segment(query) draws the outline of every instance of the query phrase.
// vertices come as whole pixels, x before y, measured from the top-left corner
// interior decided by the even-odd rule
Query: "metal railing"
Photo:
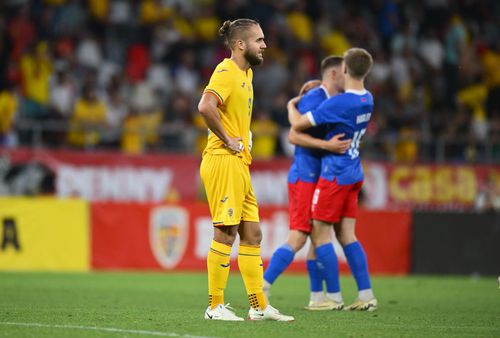
[[[462,162],[500,164],[500,137],[491,138],[483,142],[471,142],[470,138],[464,136],[451,139],[442,137],[429,141],[415,140],[418,149],[416,159],[421,162]],[[20,120],[15,123],[19,146],[38,148],[52,148],[71,147],[67,140],[67,135],[71,130],[68,122],[59,120]],[[166,123],[156,128],[157,142],[144,145],[144,151],[148,153],[155,152],[195,153],[197,138],[206,136],[207,131],[188,124],[170,124]],[[402,137],[393,137],[389,138],[365,138],[361,146],[364,159],[387,161],[398,161],[396,151],[398,144],[409,139]],[[125,129],[94,128],[86,131],[97,131],[101,137],[101,141],[95,145],[90,143],[78,148],[89,150],[95,149],[120,150],[120,138]],[[152,130],[134,130],[146,138]]]

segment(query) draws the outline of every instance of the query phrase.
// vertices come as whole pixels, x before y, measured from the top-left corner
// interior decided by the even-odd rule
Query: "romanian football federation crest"
[[[189,229],[189,218],[188,214],[183,208],[171,206],[162,206],[152,209],[150,216],[150,245],[153,253],[158,263],[163,267],[167,269],[174,268],[181,259],[185,252]]]

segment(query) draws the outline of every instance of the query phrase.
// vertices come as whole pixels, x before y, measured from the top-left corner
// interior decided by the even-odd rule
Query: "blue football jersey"
[[[344,185],[356,183],[364,179],[364,176],[359,156],[359,146],[368,124],[370,120],[374,105],[372,96],[370,92],[366,90],[360,91],[349,90],[344,93],[330,98],[323,102],[318,108],[307,113],[307,116],[310,120],[313,126],[320,125],[324,125],[327,129],[325,139],[329,139],[335,135],[345,133],[344,139],[352,139],[351,147],[343,154],[325,153],[322,159],[321,177],[332,182],[336,178],[339,185]]]
[[[296,146],[295,149],[293,162],[289,171],[288,178],[288,183],[296,183],[299,179],[304,182],[316,183],[319,178],[321,170],[321,159],[324,153],[324,152],[318,149],[314,149]],[[301,98],[297,106],[298,110],[303,114],[319,107],[319,105],[329,97],[327,90],[322,85],[309,91]],[[326,129],[322,127],[316,127],[310,128],[305,132],[316,138],[322,139],[325,137]]]

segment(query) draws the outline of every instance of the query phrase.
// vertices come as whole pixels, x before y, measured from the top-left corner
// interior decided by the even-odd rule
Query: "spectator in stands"
[[[396,145],[394,157],[394,160],[399,163],[404,163],[411,164],[416,162],[418,154],[418,135],[415,129],[410,126],[401,128],[400,133],[400,137]]]
[[[163,5],[162,0],[143,0],[140,4],[140,22],[145,25],[151,25],[159,23],[165,20],[170,18],[173,14],[173,9],[167,6]]]
[[[130,154],[141,154],[147,149],[152,147],[158,143],[159,139],[158,130],[162,121],[162,116],[161,111],[157,109],[149,112],[144,112],[140,113],[137,109],[131,108],[129,115],[125,118],[121,140],[121,148],[123,152]]]
[[[3,60],[3,62],[0,62],[0,87],[2,88],[7,85],[8,73],[9,61],[8,63],[10,53],[12,49],[12,45],[7,29],[7,20],[4,14],[0,12],[0,60]]]
[[[18,106],[17,97],[14,91],[12,86],[10,84],[6,84],[2,89],[0,86],[0,146],[13,147],[17,145],[17,139],[14,127]]]
[[[341,29],[337,28],[337,25],[333,24],[330,16],[326,14],[320,23],[321,24],[319,27],[318,32],[320,36],[320,40],[321,46],[327,55],[343,55],[345,51],[351,48],[351,44],[350,44],[346,35]]]
[[[174,79],[176,83],[176,88],[182,93],[190,95],[196,95],[199,89],[200,83],[200,78],[199,73],[197,69],[196,62],[196,56],[193,50],[187,49],[182,52],[179,64],[173,69]]]
[[[487,114],[485,110],[485,105],[488,92],[487,87],[482,80],[481,76],[478,76],[472,83],[460,90],[457,94],[458,109],[462,110],[471,115],[471,133],[477,141],[486,141],[488,134],[488,130],[489,128]]]
[[[100,142],[100,134],[106,126],[106,108],[103,102],[98,99],[95,88],[92,85],[88,84],[82,89],[82,97],[76,102],[74,112],[71,118],[70,125],[70,131],[68,137],[68,142],[73,146],[80,148],[93,148]]]
[[[73,111],[73,107],[76,97],[76,89],[75,85],[69,76],[66,70],[59,70],[56,74],[56,76],[52,79],[50,87],[50,107],[52,111],[52,117],[58,118],[62,118],[68,121]]]
[[[20,7],[16,16],[11,19],[8,24],[8,33],[11,41],[12,41],[11,57],[15,62],[19,61],[27,48],[33,44],[36,36],[36,28],[30,14],[31,8],[29,2]]]
[[[76,59],[79,65],[87,68],[97,70],[101,66],[103,59],[101,47],[95,36],[89,33],[85,33],[79,43],[76,49]]]
[[[488,92],[486,102],[486,111],[491,120],[491,135],[500,135],[500,41],[496,40],[495,42],[491,42],[490,45],[482,49],[480,53],[480,57],[482,68],[482,73],[484,77],[484,81]]]
[[[287,92],[282,92],[274,98],[270,112],[272,120],[277,123],[278,129],[278,143],[276,151],[277,154],[286,156],[291,157],[294,153],[294,145],[290,144],[288,140],[288,136],[290,127],[288,120],[288,114],[286,109],[286,105],[289,99]]]
[[[129,112],[128,116],[124,119],[123,130],[121,138],[121,149],[123,153],[130,154],[140,154],[144,152],[145,148],[145,139],[144,132],[141,125],[141,118],[136,110],[132,108]]]
[[[274,98],[282,92],[286,87],[290,78],[290,75],[285,63],[282,63],[282,60],[278,60],[274,54],[269,54],[266,49],[266,62],[262,64],[261,68],[255,74],[253,84],[255,87],[259,88],[259,105],[266,109],[266,110],[271,109]]]
[[[38,43],[35,47],[22,57],[21,62],[21,76],[24,89],[25,98],[23,103],[22,112],[26,117],[38,119],[47,117],[48,115],[50,80],[52,73],[52,62],[49,53],[47,42],[43,41]]]
[[[128,79],[131,83],[137,83],[143,80],[146,76],[147,69],[149,68],[150,64],[149,50],[148,50],[147,46],[141,43],[137,43],[130,46],[127,58],[126,71]]]
[[[257,110],[254,114],[250,129],[253,134],[252,156],[257,159],[272,159],[275,155],[279,130],[277,123],[272,120],[270,114],[264,110]]]
[[[102,142],[107,145],[118,146],[122,133],[122,126],[128,114],[128,107],[125,100],[121,95],[119,86],[111,84],[107,90],[104,102],[106,107],[106,124],[107,128],[102,136]]]
[[[297,0],[293,5],[292,9],[287,15],[287,22],[290,30],[293,36],[299,44],[308,45],[312,44],[314,38],[313,23],[311,18],[305,13],[306,1],[304,0]]]
[[[158,93],[148,82],[144,81],[135,85],[131,94],[130,108],[128,116],[124,119],[123,131],[121,139],[121,147],[124,152],[136,154],[144,152],[145,150],[158,144],[159,140],[159,131],[163,118],[163,114],[159,104]]]
[[[461,17],[458,13],[454,13],[449,21],[449,22],[445,38],[445,75],[447,86],[447,92],[448,106],[455,107],[456,100],[455,102],[456,92],[458,91],[459,79],[459,73],[457,69],[464,51],[467,46],[467,31]]]
[[[376,2],[378,21],[378,27],[380,34],[382,38],[383,45],[385,50],[389,50],[390,43],[393,37],[400,28],[401,20],[401,12],[397,2],[392,0],[384,0],[382,1],[378,1]]]
[[[265,32],[269,47],[264,68],[254,73],[254,91],[260,99],[255,102],[256,110],[262,109],[271,112],[271,119],[284,129],[287,125],[279,112],[283,100],[293,95],[305,81],[317,76],[319,59],[331,54],[340,55],[353,44],[373,50],[376,60],[368,85],[377,98],[373,122],[381,125],[369,127],[373,134],[364,141],[374,159],[400,158],[407,161],[435,159],[437,139],[446,139],[445,158],[461,159],[495,159],[494,155],[499,153],[500,115],[500,64],[499,47],[500,35],[495,15],[500,8],[500,3],[492,0],[483,0],[478,7],[474,2],[370,0],[359,6],[359,1],[302,0],[284,1],[254,0],[197,2],[176,0],[53,0],[21,1],[2,1],[4,11],[0,15],[0,86],[8,82],[20,85],[18,122],[16,126],[21,144],[33,141],[33,137],[27,137],[25,119],[40,119],[36,128],[51,125],[48,106],[67,116],[74,116],[67,81],[72,82],[76,92],[89,85],[97,89],[97,97],[107,97],[102,89],[107,88],[117,75],[123,78],[117,88],[124,100],[117,109],[128,111],[137,101],[132,94],[136,85],[146,81],[151,90],[145,90],[143,101],[158,95],[154,108],[148,109],[133,107],[137,112],[133,117],[144,123],[154,110],[162,115],[160,107],[166,110],[167,132],[173,107],[184,106],[174,96],[179,90],[188,102],[196,101],[200,94],[199,84],[205,82],[217,60],[228,56],[226,49],[215,43],[217,23],[235,17],[250,17],[258,19]],[[163,145],[188,149],[194,139],[163,139]],[[52,69],[65,69],[68,80],[51,82]],[[147,140],[159,140],[157,127],[151,128],[154,117],[147,124],[154,133],[144,139],[143,150],[150,148]],[[491,149],[489,157],[481,157],[481,147]],[[109,124],[130,123],[108,117]],[[424,141],[432,147],[434,151],[422,151]],[[196,123],[182,127],[196,132]],[[281,142],[279,155],[289,142]],[[118,143],[116,139],[107,145]]]
[[[209,42],[216,40],[219,28],[222,24],[220,20],[215,14],[215,8],[210,4],[204,4],[200,6],[199,15],[194,19],[193,24],[196,34],[200,41],[204,43]]]
[[[99,34],[105,31],[106,25],[108,18],[110,5],[109,0],[88,0],[88,4],[90,17],[90,25],[93,34]]]
[[[80,0],[67,0],[64,6],[61,6],[58,11],[60,12],[57,16],[54,29],[57,36],[74,36],[82,32],[85,32],[85,26],[87,22],[87,11],[84,9]]]
[[[181,42],[182,37],[179,31],[175,28],[174,23],[174,19],[172,18],[154,26],[152,33],[151,42],[151,56],[152,60],[158,62],[162,61],[166,61],[174,57],[172,55],[174,52],[174,46]]]

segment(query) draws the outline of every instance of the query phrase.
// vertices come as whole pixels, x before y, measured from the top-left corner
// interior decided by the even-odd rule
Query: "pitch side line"
[[[116,328],[100,327],[87,326],[69,325],[49,324],[33,323],[11,322],[0,322],[0,325],[20,326],[29,327],[46,328],[69,329],[73,329],[93,331],[100,331],[120,333],[139,334],[149,335],[156,336],[175,337],[186,338],[214,338],[212,337],[201,336],[197,336],[186,334],[181,334],[165,332],[158,331],[138,330],[133,330]]]

